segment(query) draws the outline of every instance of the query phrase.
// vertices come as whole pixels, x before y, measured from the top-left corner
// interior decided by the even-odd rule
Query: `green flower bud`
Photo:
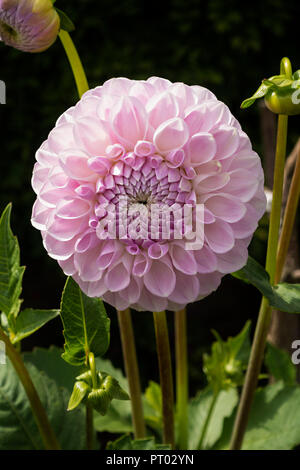
[[[246,108],[252,105],[256,100],[256,99],[264,97],[265,104],[269,110],[276,114],[292,115],[296,115],[300,114],[300,70],[297,70],[293,75],[291,72],[291,67],[288,59],[284,58],[281,62],[281,70],[286,72],[263,80],[261,85],[255,93],[249,98],[243,101],[240,108]]]
[[[85,402],[89,403],[92,407],[102,415],[106,414],[110,404],[113,399],[128,400],[129,398],[128,394],[121,387],[115,378],[103,372],[96,372],[97,389],[93,387],[92,373],[90,370],[85,372],[77,377],[69,403],[68,410],[74,410],[80,403]]]

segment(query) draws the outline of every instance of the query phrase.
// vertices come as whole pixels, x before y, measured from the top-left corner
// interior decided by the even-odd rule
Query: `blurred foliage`
[[[278,73],[280,58],[286,55],[290,58],[295,70],[300,67],[298,25],[299,1],[266,0],[256,4],[234,0],[168,0],[147,2],[143,0],[122,0],[118,2],[90,0],[68,2],[64,0],[57,0],[56,5],[69,15],[76,27],[72,35],[83,61],[91,88],[114,76],[142,79],[155,75],[166,77],[171,80],[206,86],[228,105],[252,140],[254,147],[260,154],[262,150],[258,106],[245,111],[240,110],[240,103],[256,89],[259,80]],[[12,224],[20,242],[23,263],[28,266],[24,278],[24,306],[35,305],[40,308],[57,308],[65,279],[56,262],[48,257],[42,245],[39,232],[31,227],[30,220],[31,208],[35,197],[30,184],[35,152],[54,125],[59,115],[77,101],[76,88],[59,40],[47,51],[40,54],[26,54],[0,44],[0,79],[5,81],[7,88],[7,104],[0,107],[1,132],[0,187],[0,212],[10,200],[13,204]],[[189,307],[189,341],[192,383],[202,381],[201,362],[202,354],[213,339],[209,329],[215,328],[225,337],[236,334],[248,318],[255,318],[259,303],[259,296],[252,287],[242,286],[236,280],[225,278],[220,289],[202,302]],[[137,335],[137,347],[144,352],[144,376],[157,380],[157,367],[152,358],[155,345],[151,314],[136,314],[134,318]],[[55,320],[45,328],[46,334],[34,340],[37,345],[63,344],[60,322]],[[115,364],[122,365],[116,318],[112,315],[112,341],[110,352]],[[289,150],[296,141],[300,118],[296,117],[290,122]],[[264,240],[258,239],[253,244],[252,255],[261,261],[264,256]],[[241,309],[241,303],[250,289],[252,296]],[[31,340],[24,340],[24,347],[31,348]]]

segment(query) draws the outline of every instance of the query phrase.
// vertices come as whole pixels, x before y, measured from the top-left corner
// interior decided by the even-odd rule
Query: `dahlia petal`
[[[134,85],[130,88],[129,92],[129,96],[132,96],[138,99],[142,104],[146,105],[146,104],[151,97],[155,94],[155,87],[150,83],[139,81],[138,81],[134,83]]]
[[[71,240],[65,241],[61,241],[54,238],[47,232],[43,239],[43,243],[50,257],[51,257],[57,260],[65,260],[69,258],[73,254],[76,238],[72,238]]]
[[[89,250],[90,249],[100,245],[99,240],[93,230],[88,230],[86,233],[78,237],[74,247],[74,250],[79,253],[83,253]]]
[[[58,203],[56,211],[56,216],[65,219],[77,219],[82,217],[86,215],[90,210],[90,205],[87,201],[77,198],[78,199],[67,200],[63,200]]]
[[[46,206],[50,208],[55,208],[58,202],[59,201],[63,198],[68,198],[73,195],[72,194],[72,193],[68,187],[62,188],[58,188],[54,187],[49,180],[46,180],[39,192],[39,198],[42,203]]]
[[[75,106],[72,106],[60,116],[56,122],[56,127],[60,125],[70,123],[74,123],[74,116]]]
[[[179,106],[173,94],[168,91],[165,91],[157,95],[155,95],[148,101],[146,106],[146,110],[148,114],[150,123],[155,129],[159,127],[163,122],[178,116],[179,112]]]
[[[74,257],[73,255],[71,256],[65,260],[58,260],[58,262],[63,271],[67,276],[71,276],[75,274],[77,270],[74,264]]]
[[[203,202],[205,202],[205,207],[209,209],[215,216],[225,221],[230,223],[235,222],[243,218],[246,212],[246,208],[244,204],[234,197],[229,196],[231,195],[219,193],[218,195],[213,195],[206,198]]]
[[[151,77],[147,79],[147,83],[149,83],[152,85],[153,85],[157,92],[160,92],[166,90],[171,84],[172,83],[168,80],[163,78],[157,77]]]
[[[168,297],[174,289],[176,281],[176,277],[174,272],[172,268],[168,262],[163,261],[164,257],[159,260],[153,260],[150,268],[148,272],[144,276],[144,282],[147,289],[153,294],[162,297]]]
[[[224,174],[219,174],[214,176],[210,176],[195,183],[196,184],[195,189],[197,194],[202,194],[213,191],[223,188],[227,185],[230,180],[230,177],[228,173],[222,173]]]
[[[245,266],[248,256],[248,251],[243,241],[237,240],[234,247],[228,253],[219,254],[217,258],[218,260],[218,270],[222,273],[230,273],[238,270]]]
[[[87,152],[91,155],[96,155],[96,156],[104,154],[107,146],[111,144],[111,138],[109,134],[109,127],[107,123],[99,119],[88,117],[82,117],[75,122],[73,131],[75,140],[82,149]]]
[[[155,148],[153,144],[151,142],[147,141],[138,141],[135,146],[134,149],[135,156],[136,155],[140,157],[146,157],[155,153]]]
[[[180,148],[184,146],[187,141],[189,137],[188,129],[185,123],[182,119],[178,118],[174,118],[168,120],[164,122],[159,126],[155,132],[153,139],[154,139],[154,143],[158,151],[164,154],[168,153],[172,151]]]
[[[122,251],[122,250],[118,243],[117,243],[113,240],[105,240],[101,246],[100,252],[97,259],[97,262],[100,268],[104,270],[108,268],[112,265],[113,265],[115,261],[121,257]]]
[[[194,252],[194,256],[197,266],[197,272],[202,274],[206,273],[210,273],[216,271],[217,269],[218,264],[217,257],[215,254],[208,246],[204,245],[201,250],[195,250]]]
[[[34,204],[33,206],[32,213],[31,222],[34,227],[40,230],[45,230],[46,228],[47,223],[49,215],[49,209],[46,207],[37,199]]]
[[[213,223],[205,226],[204,232],[207,243],[212,250],[216,253],[223,253],[227,252],[233,248],[234,244],[234,235],[232,227],[233,226],[219,219],[215,219],[217,220]]]
[[[48,177],[50,182],[52,186],[59,189],[63,189],[68,187],[70,183],[70,178],[65,174],[60,166],[56,166],[51,170],[50,171]]]
[[[102,297],[107,291],[103,278],[99,280],[92,282],[90,282],[84,283],[88,285],[87,286],[86,294],[90,297]],[[81,287],[83,291],[85,288],[85,287]]]
[[[88,165],[88,160],[89,156],[83,151],[78,149],[71,149],[60,153],[60,164],[63,169],[68,176],[74,179],[77,179],[85,181],[91,181],[95,180],[95,175]]]
[[[179,149],[177,150],[171,151],[171,152],[167,154],[165,158],[166,158],[168,166],[172,168],[176,168],[182,165],[185,159],[185,153],[183,149]]]
[[[231,115],[228,109],[225,104],[217,100],[213,99],[212,100],[206,101],[198,105],[187,108],[184,119],[189,129],[190,135],[195,134],[199,132],[210,132],[213,128],[217,128],[220,123],[229,124]]]
[[[95,119],[99,117],[97,111],[99,106],[99,102],[100,102],[99,98],[94,96],[86,96],[78,102],[74,108],[73,112],[73,116],[72,116],[75,121],[81,118],[90,118]]]
[[[97,109],[97,117],[101,119],[102,121],[109,122],[109,118],[112,107],[113,107],[119,98],[117,96],[111,95],[104,95],[97,99],[98,104]]]
[[[201,102],[211,100],[216,100],[216,98],[214,94],[211,91],[204,87],[197,85],[192,85],[191,88],[197,96],[198,97],[198,101]]]
[[[67,149],[74,148],[75,144],[73,131],[74,125],[69,123],[67,124],[63,124],[56,127],[51,131],[48,137],[48,146],[50,152],[58,153],[63,151]]]
[[[45,167],[44,167],[39,163],[35,163],[33,171],[33,175],[31,181],[32,187],[36,194],[38,194],[42,187],[43,187],[45,179],[47,179],[49,172],[49,168]]]
[[[105,151],[107,156],[111,159],[114,160],[116,160],[125,156],[125,150],[123,146],[117,143],[108,146]]]
[[[224,192],[229,193],[234,196],[235,196],[243,202],[247,202],[256,194],[259,183],[259,181],[256,176],[256,175],[249,171],[243,169],[240,169],[229,172],[230,178],[229,182],[227,184],[223,189]]]
[[[95,172],[96,173],[101,176],[106,176],[110,169],[112,165],[111,161],[104,157],[98,156],[97,157],[93,157],[88,159],[87,165],[91,171]]]
[[[253,234],[256,229],[258,225],[257,212],[249,202],[248,204],[246,204],[247,211],[244,218],[236,223],[232,223],[231,225],[234,235],[237,239],[243,239]]]
[[[58,240],[63,241],[68,241],[72,239],[76,235],[82,231],[85,226],[87,218],[85,217],[77,219],[71,219],[67,220],[55,216],[51,222],[50,219],[47,223],[46,229],[50,235]]]
[[[41,148],[37,151],[35,156],[38,163],[45,167],[50,168],[57,164],[58,160],[58,158],[57,154],[49,151],[48,148],[48,143],[47,146],[43,145],[42,144]]]
[[[183,83],[178,82],[173,84],[169,87],[169,92],[173,94],[176,98],[176,100],[178,103],[182,114],[183,114],[186,107],[194,105],[198,102],[198,98],[197,93],[191,88],[193,87],[188,86]]]
[[[80,278],[84,281],[96,281],[102,278],[103,271],[97,261],[98,256],[100,249],[100,242],[99,245],[91,249],[86,252],[80,253],[82,252],[76,252],[74,255],[74,263],[78,271]]]
[[[138,140],[144,140],[147,130],[148,117],[145,110],[141,103],[136,99],[132,97],[122,97],[114,106],[111,110],[110,120],[113,131],[127,150],[133,150],[135,145]]]
[[[105,275],[104,279],[107,289],[113,292],[116,292],[126,288],[130,282],[130,274],[122,260],[120,263],[109,268]]]
[[[145,287],[142,289],[140,297],[139,302],[138,304],[134,304],[133,307],[134,308],[139,311],[140,309],[145,310],[153,312],[156,311],[158,312],[166,310],[166,309],[168,302],[167,298],[155,295],[151,292]]]
[[[119,77],[121,78],[113,78],[108,80],[104,83],[102,88],[104,92],[112,95],[121,96],[127,96],[127,94],[133,85],[132,81],[127,78],[123,77]]]
[[[199,294],[203,296],[205,296],[216,290],[219,286],[221,281],[221,275],[218,271],[213,273],[205,274],[200,274],[198,275],[199,285]]]
[[[149,272],[152,262],[152,260],[150,259],[142,253],[136,256],[134,260],[133,269],[132,271],[134,275],[138,277],[142,277]]]
[[[124,299],[120,296],[118,292],[108,292],[108,291],[102,296],[104,301],[115,307],[117,310],[121,311],[126,310],[129,306],[128,301]]]
[[[213,133],[214,138],[216,142],[217,148],[216,153],[214,158],[217,160],[222,160],[232,155],[237,150],[239,143],[239,134],[236,128],[232,127],[222,124]]]
[[[217,149],[216,143],[214,138],[211,134],[202,132],[203,133],[194,134],[187,145],[187,151],[189,162],[190,164],[195,166],[200,165],[209,161],[214,157]]]
[[[126,301],[128,306],[132,305],[138,301],[141,293],[142,282],[139,278],[131,277],[130,284],[124,289],[119,292],[120,297]]]
[[[151,259],[159,259],[163,257],[168,251],[168,245],[166,244],[162,244],[158,242],[159,243],[153,243],[148,249],[148,254]]]
[[[189,251],[184,248],[184,244],[181,244],[174,242],[170,244],[169,251],[174,267],[185,274],[192,275],[197,273],[197,265],[193,253],[193,251]]]
[[[199,282],[197,277],[184,274],[181,272],[176,272],[176,282],[175,289],[169,297],[170,300],[177,303],[185,305],[192,302],[196,299],[199,294]]]

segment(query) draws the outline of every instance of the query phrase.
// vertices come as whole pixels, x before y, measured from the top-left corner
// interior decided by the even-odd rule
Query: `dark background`
[[[149,2],[138,0],[97,0],[71,1],[57,0],[56,5],[71,17],[77,27],[72,36],[84,64],[90,86],[95,87],[110,77],[124,76],[134,79],[143,79],[155,75],[190,84],[199,84],[209,88],[228,105],[252,140],[254,147],[264,161],[259,110],[257,104],[248,110],[240,110],[240,102],[254,92],[262,79],[279,73],[280,58],[286,55],[291,59],[294,70],[300,68],[299,37],[299,1],[270,0],[257,3],[225,0],[204,1],[196,0],[153,0]],[[10,200],[13,204],[12,226],[21,246],[22,264],[26,265],[23,290],[24,306],[47,308],[58,307],[65,278],[56,262],[48,257],[42,245],[40,234],[30,224],[31,208],[35,198],[30,184],[35,152],[54,125],[58,116],[78,100],[71,72],[59,40],[49,50],[40,54],[23,53],[0,44],[0,79],[5,81],[7,88],[7,104],[0,107],[1,150],[0,169],[0,211]],[[238,332],[249,317],[255,320],[260,298],[255,289],[244,285],[230,276],[226,276],[217,292],[206,299],[188,307],[188,334],[192,393],[203,381],[201,362],[202,352],[209,349],[212,339],[211,328],[215,328],[225,338]],[[150,379],[158,380],[153,327],[150,312],[133,313],[137,345],[141,365],[143,386]],[[30,349],[35,346],[63,345],[60,320],[58,319],[24,342],[23,349]],[[112,321],[111,344],[108,355],[118,367],[123,366],[115,312],[108,307]],[[263,263],[265,250],[265,231],[261,228],[251,247],[251,254]],[[299,117],[291,118],[288,150],[292,148],[298,137]],[[173,338],[172,316],[170,313],[170,333]]]

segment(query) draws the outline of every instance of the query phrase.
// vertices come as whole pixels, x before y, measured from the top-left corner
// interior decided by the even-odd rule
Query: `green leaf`
[[[2,214],[0,221],[0,308],[6,315],[10,324],[14,320],[10,317],[16,317],[19,311],[21,303],[19,298],[22,290],[22,280],[25,268],[20,266],[20,251],[17,239],[13,234],[10,227],[11,204],[8,204]]]
[[[161,444],[155,444],[155,438],[153,437],[146,438],[133,440],[131,439],[130,435],[125,435],[112,442],[109,442],[107,446],[107,450],[171,450],[171,447],[169,445]]]
[[[62,349],[52,345],[49,349],[41,348],[36,348],[31,352],[27,352],[23,353],[24,360],[31,363],[39,370],[44,372],[50,379],[54,380],[59,387],[62,387],[68,390],[69,396],[72,392],[74,383],[77,376],[81,373],[81,368],[73,366],[63,360],[61,356],[63,351]]]
[[[146,424],[155,430],[161,433],[162,427],[162,398],[161,389],[160,385],[153,381],[150,381],[148,386],[145,392],[144,399],[144,415]]]
[[[249,357],[251,345],[250,347],[249,331],[250,332],[251,321],[249,319],[239,334],[234,337],[229,337],[227,341],[228,347],[230,351],[230,356],[242,362],[247,362]]]
[[[261,390],[257,391],[243,444],[243,449],[256,450],[287,450],[293,448],[300,443],[300,386],[289,386],[283,387],[283,383],[279,383],[268,386]]]
[[[35,332],[51,320],[55,318],[59,315],[59,310],[45,310],[33,309],[29,308],[20,312],[16,320],[15,325],[15,329],[16,333],[11,336],[11,341],[14,343],[18,342],[23,339]]]
[[[217,340],[212,345],[211,350],[211,354],[203,354],[203,369],[209,384],[217,394],[222,389],[226,389],[240,385],[243,383],[244,369],[250,353],[250,346],[249,335],[250,321],[247,321],[243,329],[237,336],[228,338],[227,341],[223,341],[219,334],[213,330],[213,332]]]
[[[156,413],[161,414],[162,404],[162,398],[161,389],[160,385],[153,381],[150,381],[148,386],[145,392],[145,398],[147,402]]]
[[[0,365],[0,450],[30,450],[43,449],[43,444],[25,391],[9,360],[6,365]],[[78,409],[72,413],[67,413],[67,406],[69,393],[64,389],[60,387],[44,373],[40,371],[30,363],[26,363],[27,367],[41,400],[46,410],[50,422],[61,446],[65,450],[79,450],[84,449],[85,443],[85,416],[82,409]]]
[[[97,431],[102,432],[118,433],[131,432],[133,431],[131,416],[131,406],[129,401],[113,401],[110,405],[105,416],[103,416],[98,413],[94,413],[94,426]]]
[[[102,356],[107,350],[109,345],[110,335],[110,321],[106,313],[103,303],[100,299],[87,297],[80,289],[72,277],[68,278],[63,292],[61,304],[61,316],[64,327],[65,347],[65,351],[62,357],[68,362],[73,365],[82,365],[86,363],[86,357],[89,352],[93,352],[95,356]]]
[[[249,256],[246,266],[240,270],[231,274],[235,277],[247,283],[251,283],[253,285],[268,299],[271,306],[285,312],[292,313],[300,313],[300,284],[296,284],[280,283],[274,286],[271,286],[268,274],[263,267],[252,258]]]
[[[263,82],[258,89],[251,97],[247,99],[242,102],[241,107],[243,109],[250,107],[256,100],[257,99],[265,96],[273,84],[271,84]]]
[[[290,313],[300,313],[300,284],[280,283],[273,287],[274,298],[270,302],[271,305],[275,307],[279,310],[284,311]]]
[[[55,9],[57,12],[60,18],[60,28],[68,32],[71,32],[75,30],[75,26],[71,19],[61,10],[55,7]]]
[[[270,374],[277,380],[281,380],[287,385],[292,385],[296,384],[296,379],[297,371],[295,365],[292,363],[290,355],[285,351],[276,347],[270,343],[268,343],[265,359],[265,363],[267,367]]]
[[[238,392],[232,388],[227,390],[222,390],[219,394],[208,426],[203,444],[203,448],[211,448],[220,437],[222,433],[224,420],[227,417],[231,415],[238,401]],[[188,449],[197,449],[198,447],[204,424],[206,420],[213,397],[213,393],[211,389],[207,388],[201,391],[195,398],[190,401],[189,408],[189,438]]]
[[[300,444],[300,389],[299,385],[287,386],[281,381],[256,391],[254,401],[252,406],[249,420],[242,447],[243,450],[289,450]],[[225,420],[223,432],[221,437],[214,447],[214,449],[221,450],[227,450],[229,446],[235,416],[235,412],[231,417]]]

